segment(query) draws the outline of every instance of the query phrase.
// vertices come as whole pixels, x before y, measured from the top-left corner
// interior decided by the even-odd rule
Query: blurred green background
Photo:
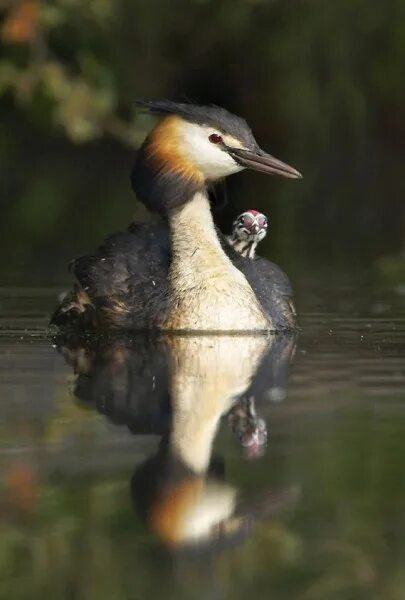
[[[0,347],[0,441],[0,598],[161,598],[268,598],[404,600],[404,390],[403,297],[371,295],[360,279],[336,292],[334,273],[345,271],[405,284],[404,152],[405,148],[405,0],[15,0],[0,0],[0,285],[66,286],[71,279],[66,266],[72,257],[91,250],[110,232],[124,228],[132,218],[149,218],[130,190],[129,175],[137,148],[154,121],[149,115],[135,113],[135,100],[165,98],[217,103],[247,118],[263,148],[298,168],[304,175],[302,182],[282,181],[247,172],[228,179],[230,202],[218,222],[227,232],[235,214],[255,207],[269,214],[270,230],[262,249],[284,266],[304,299],[302,312],[322,316],[306,323],[290,378],[288,402],[268,407],[270,442],[266,456],[253,465],[242,460],[231,439],[221,430],[216,448],[226,456],[227,478],[243,491],[254,494],[266,485],[302,483],[303,499],[296,512],[261,526],[232,553],[190,563],[165,556],[134,514],[128,486],[136,464],[150,452],[147,442],[107,423],[104,417],[73,403],[73,375],[47,341],[20,337],[21,329],[44,331],[55,299],[54,291],[20,292],[0,291],[0,311],[12,318],[19,336],[12,346],[4,335]],[[302,281],[315,274],[318,295],[302,294]],[[23,320],[33,311],[37,320]]]
[[[21,1],[1,0],[0,114],[1,218],[0,278],[3,284],[56,285],[69,281],[66,265],[72,257],[92,249],[107,233],[124,228],[131,219],[146,216],[130,190],[129,175],[137,147],[152,124],[151,116],[136,114],[134,100],[165,98],[220,104],[248,119],[262,147],[298,168],[305,175],[302,182],[279,181],[247,173],[229,179],[231,203],[218,218],[221,228],[227,232],[234,216],[243,209],[258,208],[269,214],[270,232],[263,251],[281,262],[289,271],[309,272],[317,266],[333,264],[336,269],[373,266],[385,272],[401,268],[405,242],[403,158],[405,146],[405,0],[372,1],[368,0],[236,0],[86,0]]]

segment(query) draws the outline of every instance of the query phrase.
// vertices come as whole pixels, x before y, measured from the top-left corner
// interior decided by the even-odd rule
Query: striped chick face
[[[240,241],[257,243],[264,239],[267,233],[268,223],[267,217],[263,214],[253,209],[243,213],[237,217],[233,224],[232,237],[237,240]]]

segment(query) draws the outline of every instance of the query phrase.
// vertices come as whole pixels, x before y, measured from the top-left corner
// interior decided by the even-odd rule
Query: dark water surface
[[[320,283],[303,288],[299,300],[302,330],[299,336],[254,337],[182,337],[153,340],[137,337],[109,340],[48,340],[45,329],[58,289],[1,289],[0,303],[0,598],[139,599],[335,599],[404,599],[405,593],[405,299],[403,290],[338,284],[320,293]]]

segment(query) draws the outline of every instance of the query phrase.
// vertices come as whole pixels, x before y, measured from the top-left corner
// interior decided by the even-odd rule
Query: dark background
[[[405,141],[405,1],[399,0],[45,0],[0,0],[0,598],[11,600],[78,599],[94,600],[157,599],[405,600],[405,422],[404,415],[405,233],[403,160]],[[234,216],[246,208],[259,208],[269,215],[270,229],[262,249],[286,269],[295,287],[302,331],[291,368],[286,401],[264,398],[257,411],[268,423],[268,446],[262,460],[246,461],[224,418],[212,456],[224,461],[225,479],[245,497],[260,500],[264,491],[297,484],[303,495],[291,510],[258,524],[250,537],[225,552],[191,556],[166,554],[135,513],[129,486],[135,468],[156,450],[157,438],[131,435],[126,427],[114,425],[95,409],[107,414],[113,404],[101,377],[95,405],[73,399],[74,377],[67,352],[58,354],[44,334],[58,291],[69,286],[68,263],[73,256],[90,251],[110,232],[124,228],[132,218],[148,217],[130,191],[129,176],[136,149],[154,122],[149,116],[135,114],[136,99],[166,98],[218,103],[247,118],[261,146],[303,172],[303,181],[285,181],[246,172],[228,178],[230,203],[220,220],[227,232]],[[140,355],[131,367],[117,359],[115,392],[123,415],[132,405],[126,386],[135,386]],[[87,354],[76,355],[85,369]],[[100,362],[103,375],[109,363]]]
[[[230,203],[218,222],[228,232],[234,215],[253,207],[268,214],[271,228],[261,251],[278,260],[289,272],[312,273],[324,265],[337,271],[372,269],[375,274],[405,282],[403,254],[405,237],[403,159],[405,144],[405,4],[404,0],[329,0],[114,0],[56,0],[51,3],[26,0],[1,3],[0,111],[1,229],[0,277],[5,285],[60,285],[68,281],[67,264],[72,257],[92,249],[110,232],[124,228],[133,217],[147,217],[130,190],[129,175],[136,149],[154,121],[149,116],[136,113],[134,100],[167,98],[219,104],[247,118],[261,146],[299,169],[304,175],[303,182],[282,181],[247,172],[228,179]]]

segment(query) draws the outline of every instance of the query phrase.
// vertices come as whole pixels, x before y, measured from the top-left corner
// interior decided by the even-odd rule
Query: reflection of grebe
[[[211,331],[270,331],[296,328],[296,317],[290,306],[291,289],[287,276],[275,265],[264,259],[253,262],[237,254],[216,230],[212,218],[208,196],[208,186],[246,168],[294,179],[301,177],[298,171],[261,150],[244,120],[218,107],[204,107],[163,101],[146,103],[146,107],[161,118],[138,152],[132,179],[133,187],[139,199],[149,210],[162,214],[169,225],[134,224],[128,232],[112,236],[93,254],[76,259],[72,266],[76,279],[76,288],[64,298],[53,317],[53,324],[73,326],[80,330],[97,327],[121,329]]]
[[[270,514],[275,508],[291,499],[290,492],[279,495],[266,494],[251,512],[247,504],[242,508],[237,490],[214,475],[211,459],[212,446],[221,416],[227,413],[235,398],[239,397],[248,389],[257,370],[272,342],[265,338],[251,337],[239,338],[222,336],[208,337],[175,337],[170,340],[170,388],[172,400],[172,419],[169,435],[160,448],[158,454],[138,469],[133,478],[132,488],[136,505],[153,531],[169,546],[174,547],[236,537],[247,532],[256,517]],[[235,364],[244,366],[235,373]]]
[[[273,386],[278,373],[286,371],[294,345],[294,338],[286,336],[271,338],[260,336],[222,336],[166,336],[156,340],[144,339],[146,346],[131,339],[130,345],[118,342],[110,346],[97,346],[86,355],[81,351],[64,350],[65,356],[82,371],[76,382],[75,394],[83,401],[96,403],[99,409],[117,423],[126,424],[133,433],[158,432],[163,436],[157,453],[138,466],[132,479],[131,488],[135,506],[150,528],[163,543],[171,548],[237,540],[249,532],[254,522],[270,516],[277,510],[289,504],[295,496],[295,490],[269,491],[244,501],[235,487],[224,481],[223,471],[211,457],[213,442],[222,416],[235,409],[239,398],[254,396]]]

